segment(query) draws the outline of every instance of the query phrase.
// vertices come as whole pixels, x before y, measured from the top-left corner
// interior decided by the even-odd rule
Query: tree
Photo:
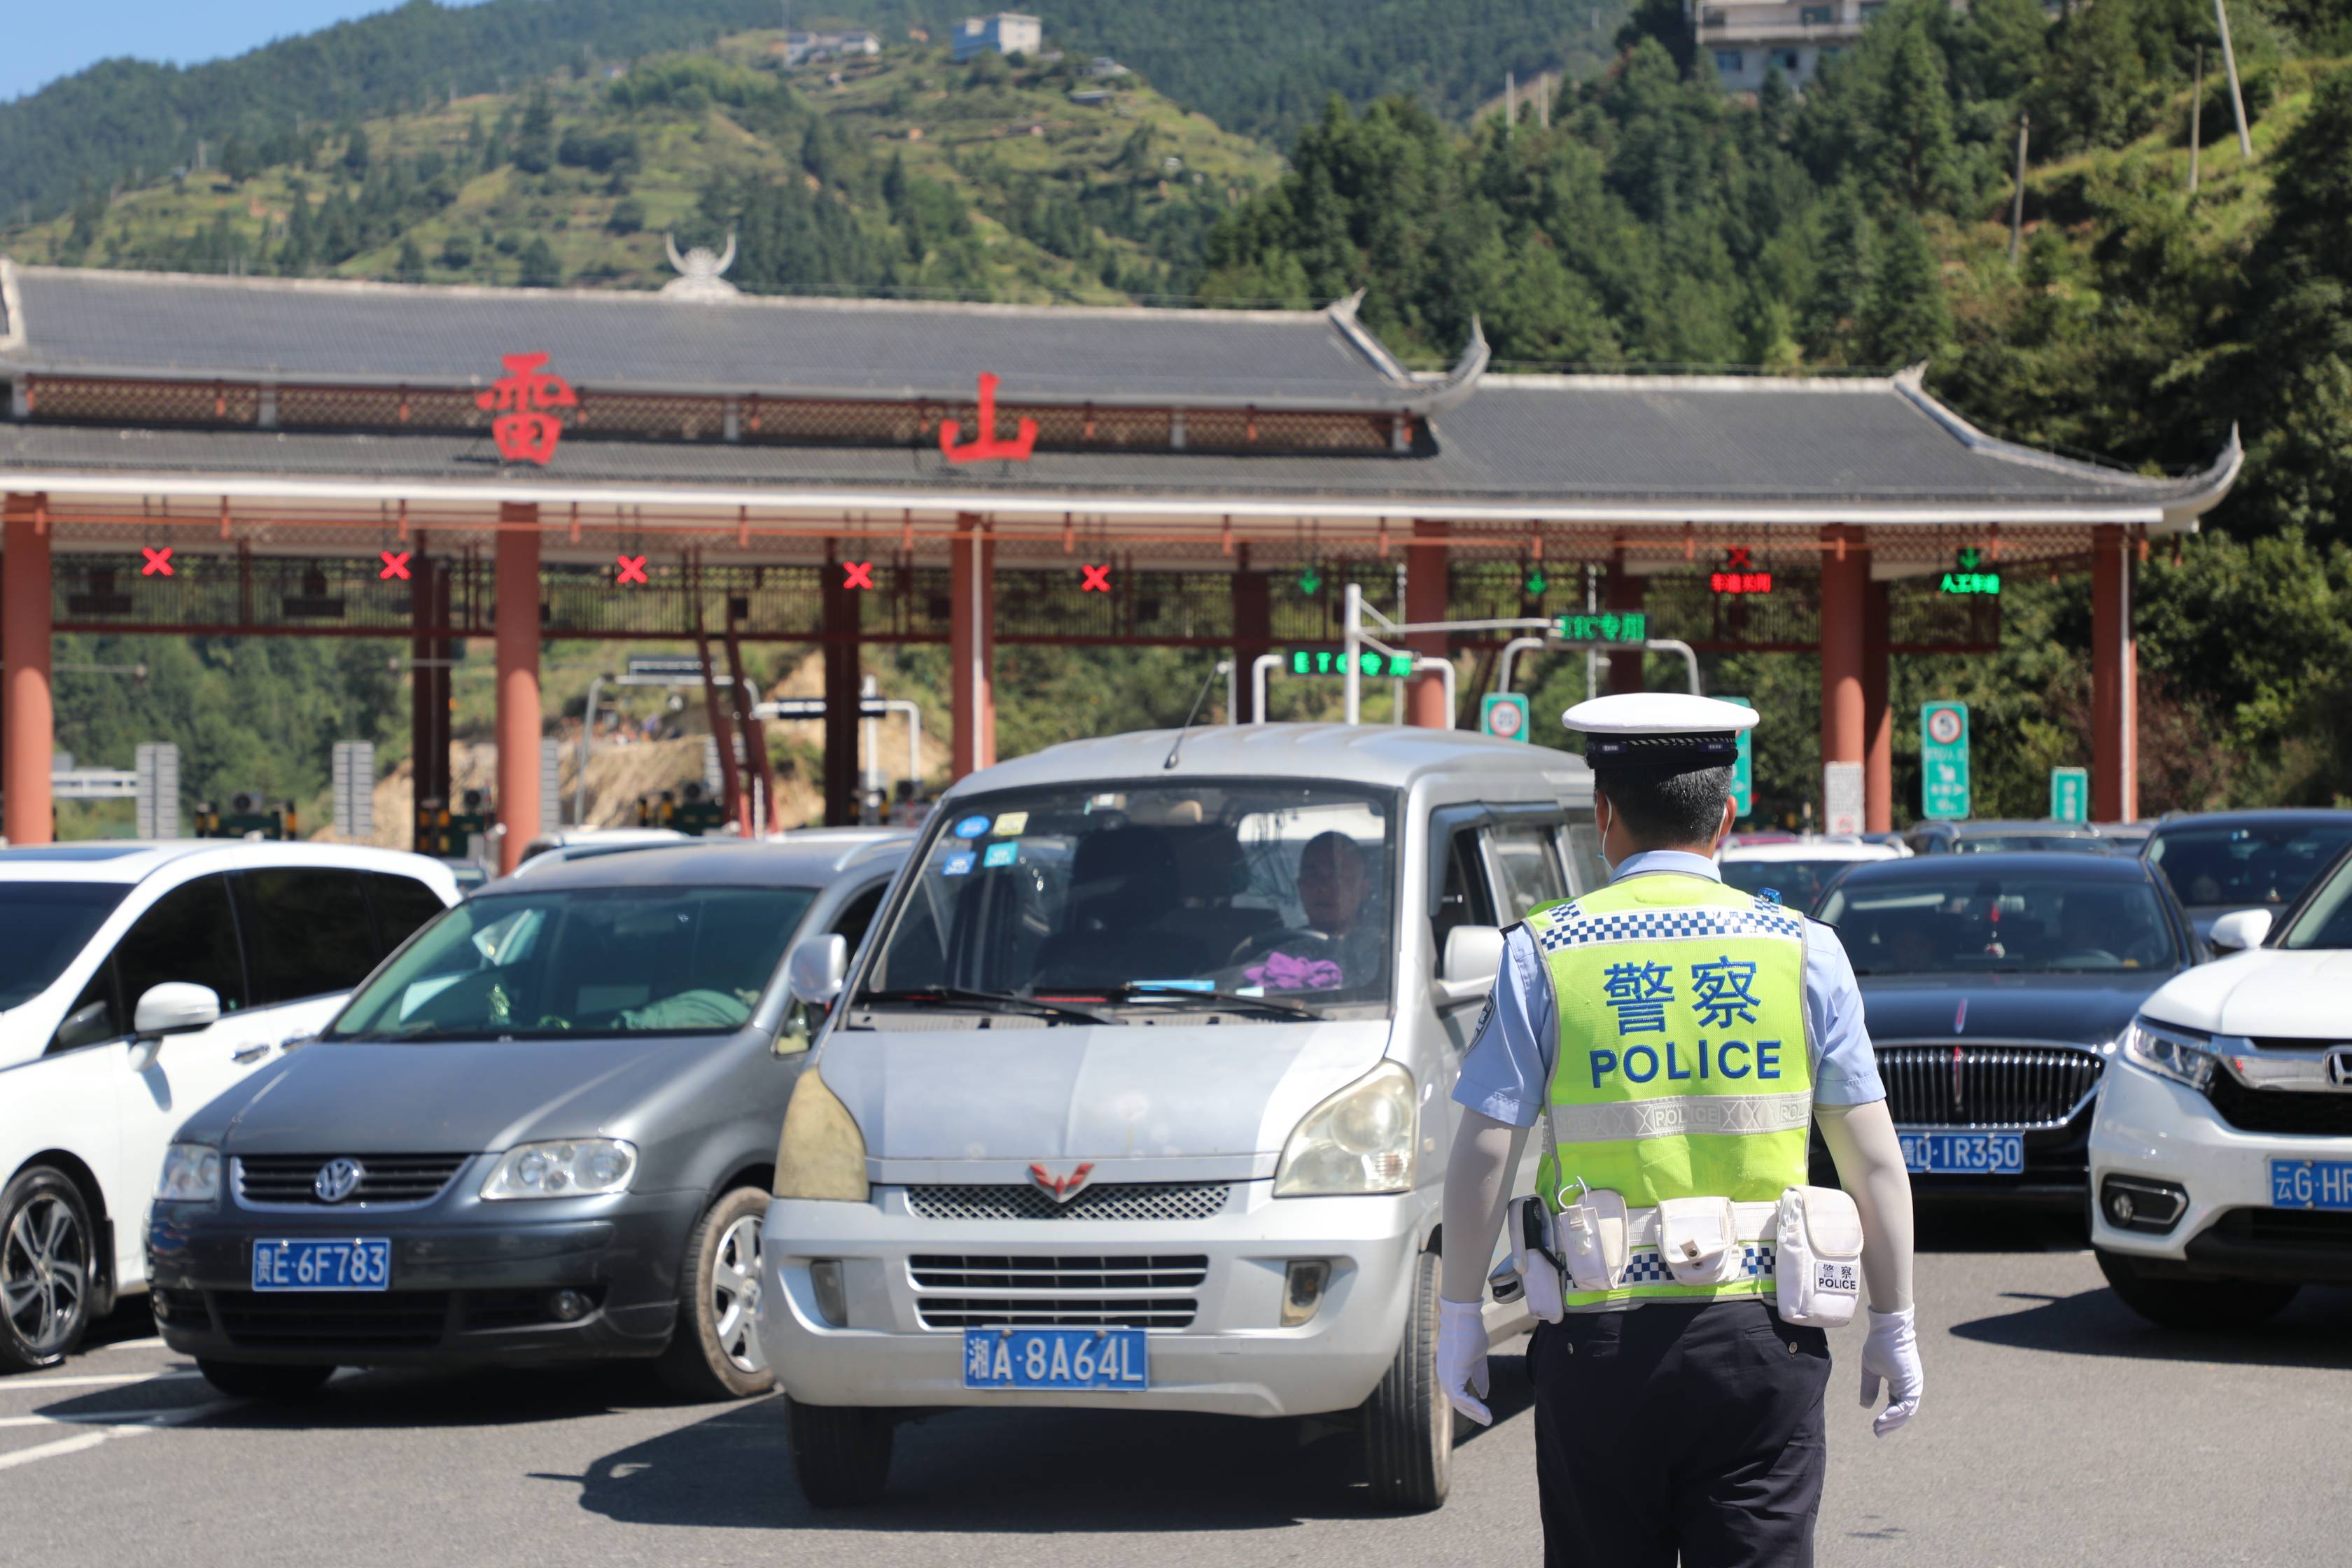
[[[553,108],[544,89],[533,92],[521,117],[513,147],[513,161],[517,169],[526,174],[543,174],[553,165],[556,154]]]
[[[1880,366],[1900,366],[1935,358],[1949,340],[1952,322],[1942,283],[1940,265],[1919,221],[1907,214],[1900,214],[1885,228],[1884,243],[1858,325],[1861,352],[1868,363]]]
[[[396,265],[396,273],[400,281],[412,283],[424,281],[426,276],[426,262],[423,252],[413,237],[403,237]]]
[[[349,132],[341,162],[343,169],[353,177],[363,177],[368,171],[371,162],[371,147],[364,126],[353,125]]]
[[[561,267],[553,251],[543,236],[534,235],[523,249],[520,258],[520,281],[524,287],[549,288],[558,286],[562,281]]]

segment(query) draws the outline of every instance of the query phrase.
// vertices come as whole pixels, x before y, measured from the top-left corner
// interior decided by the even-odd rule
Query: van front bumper
[[[1176,1221],[937,1220],[910,1213],[904,1188],[877,1188],[867,1204],[776,1199],[767,1210],[759,1335],[782,1387],[799,1402],[823,1406],[1040,1406],[1190,1411],[1267,1417],[1350,1411],[1372,1393],[1396,1355],[1404,1330],[1419,1255],[1434,1219],[1435,1194],[1273,1199],[1270,1181],[1240,1182],[1223,1211],[1206,1219]],[[1131,1393],[968,1389],[962,1384],[963,1322],[974,1314],[1050,1327],[1053,1319],[1141,1309],[1147,1300],[1160,1321],[1190,1316],[1181,1326],[1148,1328],[1148,1388]],[[1292,1261],[1326,1261],[1330,1274],[1312,1317],[1292,1328],[1281,1326],[1286,1274]],[[820,1313],[810,1266],[818,1259],[840,1263],[846,1324],[835,1327]],[[1159,1282],[1133,1287],[1102,1283],[1107,1260],[1135,1260]],[[1032,1279],[1016,1289],[971,1285],[972,1271],[1010,1266]]]
[[[2317,1283],[2352,1283],[2352,1249],[2345,1245],[2352,1219],[2331,1211],[2276,1208],[2272,1202],[2272,1159],[2352,1161],[2352,1138],[2245,1131],[2226,1123],[2203,1094],[2120,1061],[2106,1073],[2090,1145],[2092,1241],[2096,1248],[2129,1257],[2147,1274],[2180,1278],[2237,1278]],[[2186,1205],[2172,1226],[2160,1234],[2116,1226],[2102,1205],[2101,1196],[2109,1175],[2171,1184],[2186,1192]]]

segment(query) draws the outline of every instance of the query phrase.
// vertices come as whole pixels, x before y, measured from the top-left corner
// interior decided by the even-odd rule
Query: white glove
[[[1883,1379],[1887,1386],[1889,1403],[1874,1421],[1874,1431],[1882,1437],[1906,1424],[1917,1411],[1923,1389],[1923,1373],[1916,1343],[1913,1309],[1885,1314],[1874,1309],[1868,1311],[1869,1328],[1862,1356],[1861,1403],[1865,1410],[1875,1406]]]
[[[1489,1394],[1488,1342],[1479,1304],[1457,1302],[1441,1299],[1437,1346],[1440,1379],[1447,1398],[1454,1409],[1482,1425],[1492,1425],[1492,1414],[1481,1399]]]

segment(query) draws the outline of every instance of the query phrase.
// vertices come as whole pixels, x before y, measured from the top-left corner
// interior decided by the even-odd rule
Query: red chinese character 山
[[[492,421],[492,437],[502,459],[525,460],[544,466],[551,459],[562,432],[560,421],[549,409],[577,406],[577,397],[565,379],[540,369],[551,356],[544,353],[505,354],[501,360],[509,374],[496,381],[475,399],[479,408],[507,410]]]

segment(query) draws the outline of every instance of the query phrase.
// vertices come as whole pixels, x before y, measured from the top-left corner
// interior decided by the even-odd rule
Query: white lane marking
[[[90,1373],[45,1377],[0,1378],[0,1394],[20,1390],[85,1386],[107,1386],[140,1383],[185,1380],[198,1378],[202,1373],[193,1371],[173,1371],[169,1372],[112,1374]]]
[[[37,1427],[47,1426],[86,1426],[113,1425],[131,1425],[178,1413],[178,1407],[152,1409],[113,1410],[53,1415],[34,1415],[0,1417],[0,1429]]]
[[[123,1350],[164,1348],[165,1341],[160,1335],[151,1337],[115,1342],[96,1348],[107,1350]]]
[[[89,1450],[115,1438],[132,1436],[192,1421],[226,1407],[226,1401],[213,1403],[163,1415],[143,1424],[109,1426],[25,1449],[0,1454],[0,1471],[47,1459]]]

